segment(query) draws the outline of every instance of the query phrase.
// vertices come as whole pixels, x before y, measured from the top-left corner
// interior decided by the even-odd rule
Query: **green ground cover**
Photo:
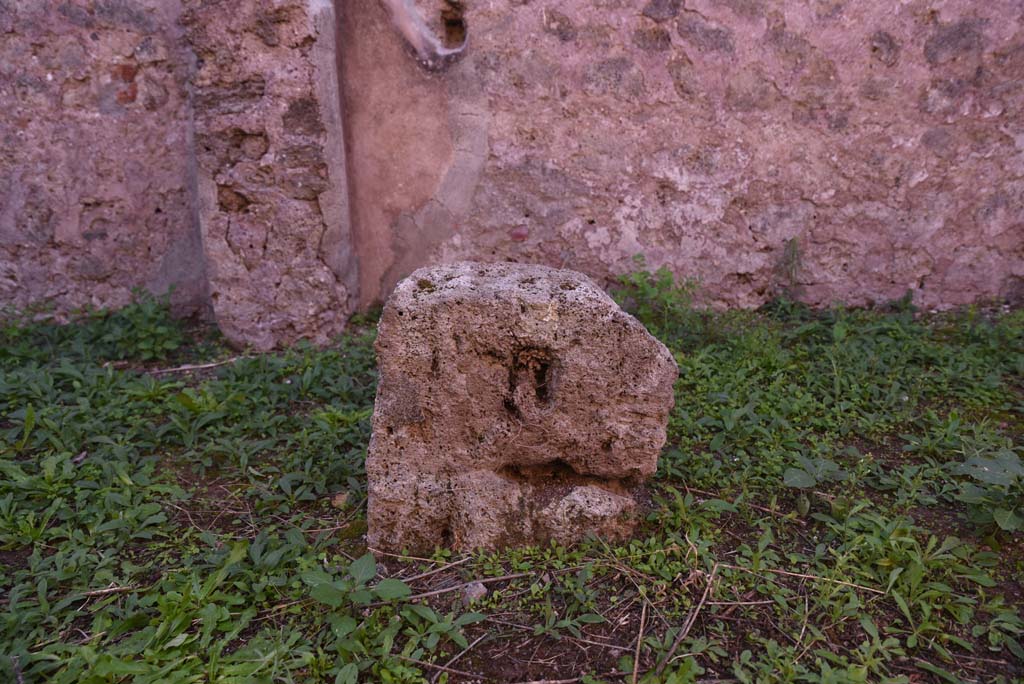
[[[946,315],[917,315],[904,303],[879,311],[813,311],[782,301],[757,312],[709,313],[691,308],[688,291],[663,274],[638,273],[626,279],[618,297],[676,352],[681,369],[669,441],[649,492],[646,522],[633,542],[612,546],[595,539],[570,550],[558,546],[460,556],[439,548],[431,558],[371,557],[365,548],[365,456],[375,384],[370,320],[327,350],[299,347],[275,354],[236,357],[208,331],[184,329],[148,298],[117,314],[92,313],[70,327],[11,320],[0,333],[0,682],[665,682],[1012,682],[1024,677],[1024,465],[1024,311],[967,311]],[[465,585],[482,581],[487,595],[469,602]]]

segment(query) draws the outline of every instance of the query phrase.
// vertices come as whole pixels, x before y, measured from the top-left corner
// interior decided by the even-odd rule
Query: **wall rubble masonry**
[[[180,8],[178,0],[92,0],[0,0],[0,307],[24,308],[44,302],[59,315],[84,307],[118,307],[130,302],[132,287],[144,286],[158,293],[175,286],[172,301],[178,314],[192,314],[205,308],[207,298],[201,246],[190,184],[191,152],[187,84],[191,60],[176,23]]]
[[[883,303],[911,292],[917,305],[942,308],[993,298],[1024,299],[1024,6],[1017,0],[806,0],[694,0],[461,2],[469,45],[459,61],[442,72],[421,69],[379,3],[346,0],[343,57],[349,129],[359,132],[350,149],[363,304],[382,299],[397,281],[419,265],[464,259],[509,260],[575,268],[605,281],[634,267],[634,255],[701,283],[707,304],[754,308],[783,292],[814,305]],[[441,0],[410,0],[439,32]]]
[[[59,315],[84,306],[116,307],[128,302],[135,285],[161,293],[173,284],[175,308],[182,313],[210,310],[231,342],[264,349],[306,338],[322,344],[342,329],[353,309],[381,302],[397,282],[421,265],[469,259],[536,263],[581,270],[605,284],[635,266],[634,256],[700,282],[705,304],[753,308],[782,293],[813,305],[882,303],[911,292],[918,306],[944,308],[987,299],[1024,300],[1024,9],[1019,0],[704,0],[566,1],[385,0],[392,10],[413,7],[446,48],[467,44],[462,53],[424,68],[380,0],[0,0],[0,307],[21,309],[45,301]]]
[[[320,0],[185,0],[184,24],[188,40],[199,61],[194,81],[199,210],[214,313],[221,329],[231,342],[264,350],[305,338],[322,345],[342,330],[351,311],[357,273],[350,248],[346,171],[335,45],[337,25],[332,3]]]

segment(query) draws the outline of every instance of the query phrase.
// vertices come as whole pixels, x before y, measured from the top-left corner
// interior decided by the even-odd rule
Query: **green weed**
[[[668,439],[636,539],[614,546],[595,539],[574,547],[548,546],[460,556],[441,548],[428,558],[374,560],[365,547],[365,461],[376,382],[371,333],[356,333],[323,350],[301,345],[281,353],[243,357],[198,375],[173,369],[183,359],[206,360],[224,350],[188,336],[168,315],[165,302],[142,296],[126,311],[85,313],[71,326],[11,321],[0,336],[0,682],[451,682],[528,680],[633,681],[661,684],[707,681],[792,682],[1009,682],[1024,676],[1024,623],[1020,614],[1024,407],[1024,315],[978,311],[920,317],[906,301],[883,311],[811,310],[783,299],[759,312],[709,312],[695,307],[696,288],[663,269],[624,276],[617,298],[669,345],[681,365]],[[487,594],[470,604],[460,589],[473,580],[485,581]]]

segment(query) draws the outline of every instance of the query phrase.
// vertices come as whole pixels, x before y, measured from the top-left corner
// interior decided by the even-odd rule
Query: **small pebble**
[[[463,591],[462,600],[463,605],[468,607],[473,602],[481,599],[487,595],[488,591],[484,584],[478,581],[475,581],[466,586]]]

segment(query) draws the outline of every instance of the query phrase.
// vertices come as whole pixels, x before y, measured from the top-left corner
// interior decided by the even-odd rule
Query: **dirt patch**
[[[5,570],[12,571],[22,570],[28,566],[28,559],[32,553],[31,547],[20,547],[20,548],[9,550],[0,550],[0,566],[4,566]]]

